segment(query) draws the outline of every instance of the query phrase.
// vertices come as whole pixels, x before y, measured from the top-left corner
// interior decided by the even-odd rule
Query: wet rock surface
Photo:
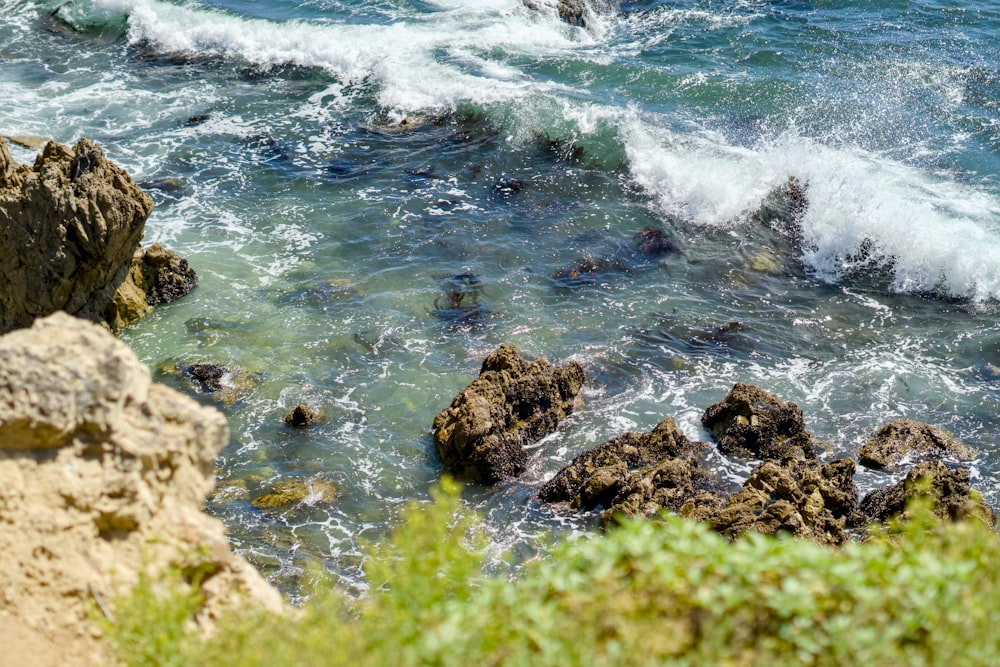
[[[659,423],[652,431],[645,433],[626,433],[578,456],[540,488],[539,497],[546,502],[565,502],[576,509],[593,509],[599,506],[610,506],[626,486],[633,486],[632,469],[651,466],[665,459],[674,459],[680,457],[690,457],[700,448],[709,447],[706,443],[689,441],[678,429],[673,418],[668,417]]]
[[[756,386],[738,383],[723,400],[709,407],[702,416],[702,424],[716,440],[720,452],[732,456],[762,459],[802,458],[815,459],[814,438],[805,428],[802,411],[797,404],[783,402],[774,395]]]
[[[524,447],[555,431],[560,422],[571,413],[585,378],[583,368],[576,361],[557,368],[542,358],[529,362],[520,355],[514,346],[501,345],[499,349],[485,359],[479,376],[456,396],[450,406],[437,415],[433,423],[433,435],[436,453],[446,468],[462,479],[490,483],[515,477],[525,469],[529,457]]]
[[[545,503],[564,503],[574,510],[602,509],[602,523],[613,522],[621,517],[645,518],[667,511],[710,523],[720,533],[731,538],[750,531],[766,534],[787,533],[820,543],[838,545],[864,533],[870,521],[885,521],[904,511],[907,503],[919,492],[931,497],[940,515],[953,519],[975,516],[993,525],[993,510],[971,492],[968,469],[950,469],[940,462],[922,462],[899,484],[872,492],[861,503],[854,477],[857,468],[853,459],[843,458],[824,463],[816,458],[815,437],[805,429],[801,409],[754,385],[736,384],[724,400],[707,408],[702,421],[716,439],[719,451],[727,456],[763,458],[736,493],[726,492],[712,473],[700,464],[700,456],[709,444],[687,440],[672,418],[663,419],[654,430],[644,434],[628,433],[578,456],[541,487],[537,496]],[[893,422],[878,432],[934,434],[937,442],[943,436],[926,424]]]
[[[971,497],[970,473],[967,468],[950,468],[940,461],[924,461],[914,466],[903,480],[890,487],[878,489],[865,496],[860,507],[871,519],[884,522],[904,514],[908,503],[919,497],[928,498],[939,516],[955,521],[969,517],[977,517],[992,526],[995,522],[994,512],[983,500]]]
[[[853,479],[855,465],[852,459],[840,459],[827,464],[801,460],[782,463],[774,460],[765,461],[752,471],[743,488],[720,509],[713,512],[700,512],[698,518],[711,522],[717,531],[731,538],[748,531],[770,534],[785,532],[821,543],[840,544],[848,540],[850,528],[863,528],[867,522],[866,517],[859,509],[858,491]]]
[[[148,313],[152,305],[178,298],[196,284],[196,277],[183,260],[157,246],[143,253],[140,244],[146,219],[153,208],[153,200],[135,184],[129,175],[107,159],[99,146],[83,138],[72,148],[49,141],[32,166],[15,164],[4,141],[0,138],[0,332],[27,326],[36,318],[61,310],[117,329]]]
[[[970,460],[975,458],[975,451],[946,431],[937,427],[910,419],[899,419],[884,425],[876,432],[875,436],[866,442],[859,451],[859,463],[869,468],[892,470],[897,469],[903,461],[911,463],[927,460],[935,460],[947,457],[959,460]]]
[[[268,493],[255,497],[251,502],[256,507],[264,510],[279,511],[305,504],[330,503],[337,499],[343,492],[339,486],[328,480],[316,477],[302,479],[298,478],[282,480],[276,483]]]

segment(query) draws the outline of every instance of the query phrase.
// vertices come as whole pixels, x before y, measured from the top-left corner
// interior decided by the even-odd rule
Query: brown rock
[[[916,498],[925,497],[931,500],[935,511],[939,516],[955,521],[969,517],[977,517],[992,527],[995,523],[994,511],[982,499],[972,497],[969,469],[965,468],[950,469],[940,461],[924,461],[912,468],[905,478],[893,486],[876,490],[866,495],[861,504],[861,508],[871,519],[884,522],[904,514],[909,503]]]
[[[805,428],[801,409],[796,404],[783,402],[774,395],[756,386],[737,383],[723,401],[710,406],[702,416],[701,422],[717,441],[719,451],[727,455],[763,459],[816,459],[814,437]]]
[[[566,502],[575,508],[593,509],[599,505],[609,505],[630,481],[630,470],[650,466],[665,459],[691,455],[700,447],[706,447],[705,443],[689,441],[678,429],[672,417],[668,417],[660,422],[652,431],[645,433],[626,433],[576,457],[554,477],[543,485],[539,492],[539,498],[545,502]]]
[[[707,470],[701,467],[693,455],[677,458],[669,458],[630,474],[626,483],[602,515],[602,523],[607,523],[623,515],[631,518],[652,517],[665,510],[694,517],[718,507],[724,503],[725,495],[715,477]]]
[[[867,519],[859,510],[857,489],[853,481],[854,463],[851,459],[841,459],[827,464],[810,461],[789,461],[784,465],[772,460],[765,461],[755,468],[741,490],[723,507],[715,513],[702,513],[698,518],[710,521],[720,533],[732,537],[748,531],[770,534],[786,532],[822,543],[841,544],[848,539],[847,528],[862,528]]]
[[[585,379],[584,370],[575,361],[561,367],[552,367],[544,358],[529,362],[520,356],[514,346],[503,345],[484,361],[479,377],[459,393],[448,407],[435,418],[433,425],[435,449],[444,466],[461,478],[490,483],[518,476],[526,467],[527,455],[524,446],[540,439],[555,430],[559,423],[573,411],[575,401]]]
[[[306,428],[314,425],[320,420],[321,415],[309,407],[303,404],[298,404],[285,416],[284,423],[288,426],[295,428]]]
[[[928,424],[909,419],[898,419],[882,426],[873,437],[863,445],[859,452],[859,462],[868,468],[895,470],[903,460],[911,463],[948,457],[960,460],[970,460],[975,458],[975,451],[970,447],[942,429]]]
[[[83,138],[72,149],[50,141],[32,166],[15,165],[4,142],[0,138],[0,332],[30,325],[35,318],[60,310],[117,328],[147,312],[148,297],[133,268],[146,220],[154,202],[132,180],[127,173],[107,160],[100,147]]]
[[[302,504],[331,503],[343,493],[341,488],[328,480],[317,477],[303,479],[299,478],[282,480],[275,484],[272,490],[251,500],[253,505],[263,510],[285,510]]]
[[[207,628],[224,606],[252,603],[278,612],[282,605],[280,597],[245,560],[230,553],[222,523],[201,512],[214,480],[216,454],[228,443],[228,427],[222,414],[152,381],[149,372],[130,349],[99,326],[59,313],[36,321],[32,327],[0,336],[0,503],[0,596],[6,621],[24,629],[26,636],[43,637],[60,651],[58,665],[108,664],[97,641],[92,614],[95,603],[106,606],[136,583],[140,568],[155,573],[171,566],[207,574],[201,589],[206,603],[197,621]]]

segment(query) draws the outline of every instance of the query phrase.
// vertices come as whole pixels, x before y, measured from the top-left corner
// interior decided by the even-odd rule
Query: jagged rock
[[[312,426],[320,421],[321,415],[310,407],[303,404],[298,404],[285,416],[284,422],[287,426],[295,428],[304,428]]]
[[[127,173],[107,160],[100,147],[83,138],[72,149],[50,141],[32,166],[16,165],[0,137],[0,332],[29,325],[36,318],[60,310],[117,328],[148,312],[149,298],[138,279],[142,274],[134,269],[146,220],[154,201],[137,186]],[[152,301],[161,302],[165,293],[161,288]]]
[[[513,346],[501,345],[499,349],[485,359],[479,376],[456,396],[450,406],[437,415],[433,423],[433,434],[436,452],[445,467],[461,478],[490,483],[517,476],[524,470],[527,460],[525,446],[554,431],[558,424],[573,411],[575,401],[585,379],[584,370],[575,361],[561,367],[554,367],[542,358],[528,363]]]
[[[270,492],[257,497],[252,500],[252,505],[265,510],[284,510],[302,504],[330,503],[337,499],[342,493],[342,489],[331,481],[317,477],[305,479],[290,479],[279,481]]]
[[[197,275],[185,259],[181,258],[172,250],[166,249],[157,243],[146,249],[142,257],[142,271],[143,281],[142,286],[146,294],[147,302],[150,306],[171,302],[191,292],[198,283]]]
[[[673,418],[669,417],[660,422],[652,431],[645,433],[628,432],[578,456],[541,487],[538,497],[545,502],[566,502],[576,509],[592,509],[600,505],[608,506],[626,486],[632,484],[630,471],[636,468],[650,466],[666,459],[690,456],[699,448],[708,446],[704,443],[690,441],[678,429]]]
[[[936,460],[946,456],[961,460],[970,460],[976,457],[973,449],[942,429],[928,424],[909,419],[898,419],[882,426],[873,437],[862,446],[859,452],[859,462],[868,468],[895,470],[902,461],[912,463],[925,460]]]
[[[702,416],[702,423],[712,436],[716,439],[719,451],[728,455],[764,459],[816,459],[814,437],[805,428],[801,409],[796,404],[783,402],[774,395],[756,386],[737,383],[723,401],[711,405]]]
[[[865,496],[860,507],[871,519],[884,522],[896,516],[903,515],[909,502],[918,497],[930,497],[934,510],[939,516],[955,521],[970,517],[978,517],[992,527],[995,523],[994,511],[982,499],[971,497],[970,474],[967,468],[950,469],[940,461],[923,461],[909,471],[905,479],[890,487],[878,489]]]
[[[633,518],[653,517],[665,509],[686,516],[696,517],[722,505],[726,497],[719,483],[712,473],[700,466],[696,458],[691,455],[678,458],[667,458],[632,474],[602,515],[602,523],[606,524],[622,516]]]
[[[636,234],[633,240],[637,252],[642,255],[651,258],[658,258],[667,255],[679,252],[680,249],[673,237],[659,229],[651,227],[646,227]]]
[[[6,618],[28,633],[41,634],[63,651],[59,665],[108,664],[108,656],[102,656],[92,615],[95,604],[106,607],[135,584],[140,570],[158,572],[170,567],[206,574],[200,590],[206,602],[197,622],[208,628],[224,606],[252,604],[279,611],[282,599],[245,560],[230,553],[222,523],[201,511],[214,482],[216,456],[229,441],[226,419],[220,413],[151,380],[149,371],[128,348],[100,326],[60,313],[36,320],[32,327],[0,336],[0,480],[0,597]]]
[[[218,363],[192,363],[179,362],[175,364],[168,364],[161,367],[162,372],[169,374],[179,375],[188,381],[202,393],[208,394],[217,401],[225,405],[230,405],[246,397],[254,390],[256,383],[252,373],[244,369],[238,368],[232,368]]]
[[[840,459],[827,464],[810,461],[789,461],[784,465],[774,461],[765,461],[755,468],[742,488],[724,507],[714,512],[697,512],[696,517],[711,522],[717,531],[731,537],[750,531],[771,534],[786,532],[822,543],[840,544],[848,539],[847,528],[862,528],[866,522],[866,517],[859,509],[857,488],[853,480],[855,465],[851,459]]]

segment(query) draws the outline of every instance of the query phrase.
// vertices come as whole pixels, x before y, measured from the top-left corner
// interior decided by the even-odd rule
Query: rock
[[[741,490],[716,512],[696,512],[695,517],[711,522],[717,531],[731,538],[748,531],[766,534],[786,532],[821,543],[840,544],[849,539],[848,528],[862,528],[866,523],[866,517],[859,509],[857,488],[853,480],[855,465],[851,459],[840,459],[824,465],[815,461],[788,461],[784,464],[771,460],[765,461],[755,468]]]
[[[595,15],[612,11],[617,4],[607,0],[559,0],[555,3],[555,10],[561,20],[571,25],[584,28],[591,27]],[[542,11],[544,7],[550,7],[552,3],[548,3],[543,0],[522,0],[524,6],[533,11]]]
[[[146,249],[142,257],[141,268],[143,281],[141,285],[145,293],[148,305],[153,306],[173,301],[190,293],[198,283],[197,275],[185,259],[181,258],[173,251],[165,248],[157,243]]]
[[[252,505],[265,510],[285,510],[303,504],[310,505],[333,502],[342,494],[342,489],[332,482],[318,477],[314,477],[306,479],[287,479],[278,482],[269,493],[257,497],[252,500]]]
[[[44,149],[45,145],[51,141],[49,138],[35,135],[18,135],[16,136],[5,136],[4,138],[11,143],[26,149],[40,151]]]
[[[926,460],[935,460],[946,457],[962,460],[973,460],[976,455],[973,449],[942,429],[928,424],[909,419],[898,419],[882,426],[875,435],[862,446],[859,452],[859,462],[868,468],[894,470],[904,461],[911,463]]]
[[[695,457],[687,456],[678,458],[667,458],[630,475],[627,481],[602,515],[602,523],[606,524],[622,516],[633,518],[653,517],[665,510],[687,516],[696,517],[720,506],[725,502],[725,495],[719,483],[712,473],[699,465]]]
[[[628,432],[578,456],[541,487],[538,497],[545,502],[565,502],[575,509],[592,509],[600,505],[608,506],[626,486],[632,483],[630,471],[636,468],[650,466],[663,460],[692,455],[698,448],[707,447],[705,443],[689,441],[678,429],[672,417],[668,417],[660,422],[652,431],[645,433]]]
[[[585,378],[583,368],[575,362],[555,368],[542,358],[528,363],[512,345],[501,345],[499,349],[485,359],[479,376],[456,396],[450,406],[437,415],[433,423],[435,449],[444,466],[460,478],[491,483],[515,477],[525,470],[528,456],[524,447],[553,432],[561,421],[571,413]]]
[[[634,244],[636,249],[639,254],[650,258],[658,258],[669,254],[678,253],[680,249],[676,242],[672,237],[662,230],[651,227],[646,227],[635,235]]]
[[[127,173],[107,160],[99,146],[83,138],[72,149],[50,141],[32,167],[16,165],[0,138],[0,332],[27,326],[36,318],[60,310],[117,328],[149,312],[150,298],[139,279],[145,274],[136,269],[145,222],[154,201],[134,183]],[[179,294],[170,287],[161,286],[152,299],[154,303]],[[155,250],[150,261],[159,276],[161,252]],[[174,284],[176,280],[168,277],[163,285]],[[186,282],[194,275],[185,273]]]
[[[454,325],[476,326],[488,319],[492,314],[489,308],[479,300],[482,293],[482,282],[478,275],[470,273],[458,273],[450,276],[443,280],[441,286],[442,295],[435,297],[433,314],[441,321]]]
[[[187,380],[198,392],[208,394],[215,400],[225,405],[231,405],[251,394],[256,385],[253,374],[244,369],[231,367],[216,363],[194,363],[178,362],[172,364],[168,363],[160,367],[161,372],[170,375],[178,375]]]
[[[312,426],[320,421],[321,416],[318,412],[303,404],[298,404],[285,416],[284,422],[287,426],[297,428],[304,428]]]
[[[859,508],[872,519],[883,522],[904,514],[908,503],[919,497],[927,497],[932,501],[934,510],[939,516],[956,521],[970,517],[977,517],[992,527],[995,523],[994,511],[982,499],[971,497],[970,476],[968,468],[951,469],[939,461],[923,461],[912,468],[904,479],[893,486],[875,490],[864,497]]]
[[[201,511],[214,482],[216,456],[229,441],[226,419],[220,413],[151,380],[149,371],[125,345],[99,326],[60,313],[36,320],[32,327],[0,336],[0,479],[5,480],[0,490],[0,597],[6,618],[29,634],[44,636],[63,652],[58,664],[73,665],[107,664],[109,656],[102,655],[93,618],[94,604],[105,607],[135,584],[140,570],[154,573],[173,567],[205,573],[201,588],[205,604],[196,621],[207,629],[225,606],[253,604],[274,611],[282,610],[281,598],[245,560],[230,553],[222,523]]]
[[[738,383],[732,389],[724,400],[709,407],[702,416],[702,423],[717,441],[719,451],[728,455],[764,459],[780,459],[791,458],[816,459],[814,438],[805,428],[801,409],[795,403],[783,403],[774,395],[756,386]]]
[[[568,286],[597,283],[597,277],[603,274],[616,273],[630,273],[631,267],[628,262],[621,258],[613,256],[606,256],[598,258],[582,258],[577,260],[570,265],[559,269],[552,275],[553,279]]]

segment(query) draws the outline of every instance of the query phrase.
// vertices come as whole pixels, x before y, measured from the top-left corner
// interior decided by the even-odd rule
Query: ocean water
[[[538,485],[579,452],[627,430],[646,430],[671,414],[689,436],[705,439],[698,417],[736,382],[756,383],[802,406],[809,428],[831,444],[824,457],[850,456],[876,427],[901,415],[944,426],[977,449],[973,480],[996,508],[1000,501],[1000,10],[995,0],[652,0],[589,16],[586,29],[559,21],[553,0],[535,0],[531,11],[519,0],[0,0],[0,134],[94,139],[156,199],[144,242],[162,242],[187,257],[202,279],[199,289],[129,328],[122,336],[161,379],[217,405],[165,370],[179,363],[220,363],[249,372],[254,388],[224,409],[233,439],[219,460],[220,492],[208,508],[227,523],[234,546],[295,598],[317,562],[352,588],[363,589],[359,544],[385,535],[407,500],[423,500],[443,472],[433,453],[430,423],[500,343],[514,343],[529,357],[580,361],[589,375],[582,409],[535,449],[532,466],[521,479],[493,487],[467,487],[464,498],[486,517],[497,552],[530,553],[538,537],[592,532],[594,518],[556,512],[533,499]],[[259,511],[247,501],[287,477],[319,477],[342,487],[340,499],[275,513]],[[649,226],[671,235],[678,249],[659,258],[637,254],[634,235]],[[322,410],[326,421],[303,433],[285,428],[281,418],[300,401]],[[791,178],[805,194],[798,228],[776,194]],[[717,457],[718,474],[736,486],[753,465]],[[859,471],[862,491],[895,479]],[[34,152],[15,147],[15,159],[31,162]]]

